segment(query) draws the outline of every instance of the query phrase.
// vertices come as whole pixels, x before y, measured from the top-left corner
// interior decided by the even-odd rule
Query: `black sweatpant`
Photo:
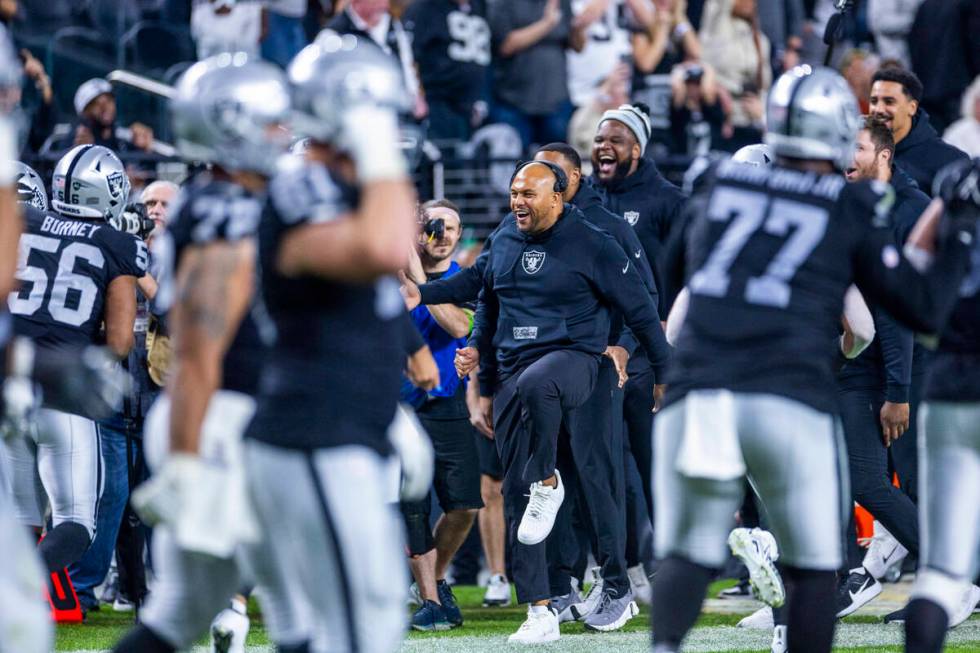
[[[589,522],[595,556],[600,566],[605,589],[620,596],[629,589],[625,553],[627,532],[626,493],[624,463],[624,441],[622,411],[623,392],[617,387],[617,375],[611,359],[603,358],[600,363],[595,388],[588,401],[568,415],[567,424],[568,445],[560,447],[559,468],[566,483],[566,501],[570,505],[560,513],[548,548],[549,568],[552,590],[555,595],[567,593],[569,577],[581,558],[581,539],[574,530],[573,520]],[[569,493],[573,488],[581,499],[579,514],[575,515]],[[645,515],[645,503],[640,497],[640,508]]]
[[[867,510],[891,532],[894,537],[914,555],[918,555],[919,538],[918,531],[917,508],[909,496],[900,489],[892,485],[889,473],[889,450],[883,444],[879,416],[884,399],[884,390],[877,388],[853,388],[839,391],[842,421],[847,450],[853,499]],[[848,528],[848,546],[852,549],[851,542],[855,539],[853,517]],[[848,562],[851,567],[859,565],[861,561],[852,559]],[[907,432],[902,438],[909,437]]]
[[[638,367],[637,371],[629,371],[630,376],[624,388],[625,392],[623,411],[630,448],[638,469],[650,519],[653,520],[652,457],[653,439],[652,435],[653,421],[652,405],[655,380],[654,374],[650,366],[637,363]],[[642,356],[643,352],[639,351],[634,356]]]
[[[524,603],[549,599],[550,595],[545,542],[531,546],[519,543],[517,531],[527,504],[527,494],[531,483],[543,480],[553,475],[556,468],[559,433],[562,423],[570,413],[588,400],[596,383],[599,356],[575,351],[563,350],[548,353],[524,369],[499,383],[494,399],[494,422],[495,440],[504,470],[503,486],[504,512],[511,555],[511,571],[519,602]]]

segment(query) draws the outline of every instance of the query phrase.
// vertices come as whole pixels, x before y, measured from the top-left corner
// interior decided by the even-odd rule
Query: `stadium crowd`
[[[422,632],[465,626],[452,586],[484,585],[483,606],[528,604],[528,619],[509,640],[527,645],[559,639],[559,624],[573,620],[598,633],[619,630],[638,612],[637,601],[653,606],[654,651],[677,651],[700,607],[708,581],[716,576],[739,579],[722,597],[755,596],[767,604],[739,626],[772,629],[774,651],[829,651],[834,620],[864,607],[904,571],[920,571],[912,602],[885,621],[906,621],[909,651],[938,650],[947,627],[959,625],[980,602],[977,562],[924,537],[944,534],[936,485],[924,497],[925,436],[916,425],[964,419],[959,413],[921,410],[929,402],[980,402],[975,371],[980,333],[963,311],[977,291],[976,247],[972,270],[956,238],[977,210],[976,157],[980,157],[980,4],[969,0],[137,0],[0,2],[0,18],[15,49],[1,62],[3,179],[26,209],[20,252],[0,250],[1,269],[17,267],[0,341],[9,348],[0,489],[17,519],[44,536],[37,548],[44,571],[72,588],[69,604],[50,606],[59,619],[85,618],[92,610],[142,611],[115,651],[178,651],[210,630],[212,651],[244,651],[249,594],[261,587],[262,610],[279,651],[396,651],[405,630],[401,574],[412,605],[409,626]],[[417,181],[435,159],[490,166],[472,146],[517,164],[507,181],[510,213],[476,244],[466,195],[441,197]],[[761,196],[831,222],[831,254],[797,222],[769,218],[768,200],[726,261],[711,245],[741,236],[712,231]],[[835,317],[826,334],[806,322],[750,316],[721,300],[744,284],[748,303]],[[807,289],[816,299],[801,310],[788,284],[817,259],[831,282]],[[729,349],[710,312],[767,352],[771,367]],[[758,424],[825,435],[830,451],[785,442]],[[75,362],[44,378],[41,351],[71,345]],[[800,227],[767,269],[776,246],[744,245],[756,229],[780,238]],[[18,368],[16,349],[33,339],[38,372]],[[317,582],[338,578],[342,591],[314,606]],[[23,398],[25,376],[44,387],[42,408]],[[773,481],[826,486],[822,501]],[[738,277],[739,251],[767,258]],[[779,464],[759,452],[778,445],[796,454]],[[10,651],[44,650],[45,630]],[[57,63],[66,57],[89,61],[92,76]],[[838,416],[846,467],[835,466]],[[938,353],[914,334],[942,334]],[[756,417],[731,427],[736,404]],[[345,86],[343,65],[367,82]],[[852,251],[854,270],[830,274]],[[120,361],[111,375],[97,355]],[[139,77],[108,75],[121,66]]]

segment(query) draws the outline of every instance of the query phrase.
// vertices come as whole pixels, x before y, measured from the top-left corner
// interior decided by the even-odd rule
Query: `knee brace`
[[[415,556],[422,555],[428,552],[434,548],[434,540],[429,523],[428,515],[423,513],[404,514],[404,519],[406,526],[407,544],[410,555]]]

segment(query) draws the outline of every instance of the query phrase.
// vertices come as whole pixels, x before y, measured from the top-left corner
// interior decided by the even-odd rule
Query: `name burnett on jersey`
[[[64,221],[48,216],[44,218],[40,230],[58,236],[91,237],[103,226],[88,222],[72,221]]]

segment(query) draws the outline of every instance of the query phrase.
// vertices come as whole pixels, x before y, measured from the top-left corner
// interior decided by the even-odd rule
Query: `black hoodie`
[[[931,196],[933,181],[938,171],[947,165],[961,159],[968,159],[968,155],[957,148],[943,141],[930,123],[928,115],[924,109],[920,108],[913,118],[911,131],[896,145],[895,156],[895,163],[912,177],[922,191]]]
[[[662,249],[672,226],[678,219],[686,198],[680,189],[665,179],[652,161],[641,159],[637,169],[633,174],[606,185],[601,184],[594,173],[589,179],[601,198],[606,209],[623,218],[636,230],[660,293],[657,309],[660,316],[666,316],[668,309],[665,299],[662,267],[659,263]]]

